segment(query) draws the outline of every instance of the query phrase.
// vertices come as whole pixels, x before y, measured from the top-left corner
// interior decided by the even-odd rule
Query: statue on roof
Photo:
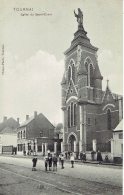
[[[78,8],[78,13],[77,15],[74,9],[74,14],[77,19],[78,25],[81,26],[83,25],[83,14],[80,8]]]

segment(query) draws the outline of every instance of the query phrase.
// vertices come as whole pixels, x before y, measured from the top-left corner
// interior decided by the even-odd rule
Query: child
[[[44,159],[45,161],[45,171],[47,171],[48,163],[48,157],[46,155]]]
[[[64,169],[64,155],[62,153],[61,158],[61,169]]]
[[[37,158],[33,158],[32,160],[33,164],[32,171],[36,171]]]
[[[55,153],[52,159],[53,163],[53,171],[55,171],[56,170],[57,172],[57,161],[58,161]]]
[[[71,164],[72,165],[71,168],[74,168],[74,154],[72,153],[70,158]]]
[[[49,171],[51,171],[52,163],[52,154],[48,154],[48,158],[49,166]]]

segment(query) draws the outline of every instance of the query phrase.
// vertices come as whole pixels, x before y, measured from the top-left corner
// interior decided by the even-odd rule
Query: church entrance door
[[[75,136],[73,135],[72,134],[69,138],[69,146],[70,146],[69,150],[72,152],[74,152],[74,143],[76,140]]]

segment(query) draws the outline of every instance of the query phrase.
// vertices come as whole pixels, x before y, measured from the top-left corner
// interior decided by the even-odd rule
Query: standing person
[[[70,158],[71,164],[71,168],[74,168],[74,160],[75,158],[73,153],[72,153]]]
[[[33,162],[32,171],[36,171],[37,158],[33,158],[32,161]]]
[[[44,161],[45,159],[45,171],[47,171],[48,163],[48,156],[45,156]]]
[[[52,159],[53,165],[53,171],[55,171],[56,170],[57,172],[57,162],[58,160],[56,154],[54,152],[54,155]]]
[[[67,159],[67,155],[68,155],[66,151],[65,154],[66,159]]]
[[[84,153],[80,152],[80,159],[82,163],[83,158],[83,154]]]
[[[61,169],[64,169],[64,155],[62,153],[61,158]]]
[[[59,164],[61,164],[61,152],[59,155]]]
[[[83,162],[86,162],[86,153],[84,151],[82,156]]]
[[[52,154],[49,153],[48,156],[49,170],[50,171],[51,171],[52,163]]]
[[[102,157],[101,153],[98,149],[97,156],[97,162],[98,160],[100,165],[101,164],[103,160]]]

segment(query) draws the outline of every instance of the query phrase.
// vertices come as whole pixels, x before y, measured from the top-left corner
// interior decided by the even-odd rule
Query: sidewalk
[[[81,162],[81,160],[75,160],[75,163],[78,164],[87,164],[98,165],[98,164],[101,165],[115,166],[120,166],[121,167],[124,165],[122,164],[114,164],[116,163],[102,161],[102,162],[103,163],[99,164],[99,162],[94,160],[95,161],[87,160],[85,162]],[[25,155],[27,156],[21,155],[14,155],[4,154],[0,154],[0,156],[4,156],[18,158],[27,158],[31,159],[35,156],[33,155]],[[44,157],[44,156],[39,155],[35,155],[39,158],[37,159],[42,159],[43,161]],[[65,159],[65,162],[70,163],[70,160],[69,159]]]

